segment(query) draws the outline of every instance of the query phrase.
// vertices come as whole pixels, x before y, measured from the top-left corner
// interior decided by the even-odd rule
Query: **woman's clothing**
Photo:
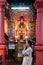
[[[22,55],[24,55],[23,60],[23,61],[22,65],[31,65],[32,63],[32,49],[33,48],[29,47],[27,49],[22,51]]]

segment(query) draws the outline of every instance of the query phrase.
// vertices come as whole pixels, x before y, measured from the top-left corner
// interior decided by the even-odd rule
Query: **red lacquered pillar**
[[[2,65],[5,65],[5,53],[4,55],[5,51],[4,53],[5,49],[5,45],[3,44],[5,44],[4,31],[4,10],[5,0],[0,0],[0,54],[2,55],[0,55],[2,59]]]
[[[4,34],[4,5],[5,1],[4,0],[0,0],[0,44],[1,44],[5,43]]]
[[[36,65],[43,65],[43,0],[36,0],[35,4],[36,4],[37,13],[36,24],[36,44],[35,48],[36,58]]]

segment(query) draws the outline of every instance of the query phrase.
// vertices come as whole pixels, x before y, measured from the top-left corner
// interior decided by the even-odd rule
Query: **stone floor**
[[[12,60],[13,61],[7,61],[6,65],[22,65],[22,63],[19,63]],[[31,64],[34,65],[36,64]]]
[[[22,63],[15,62],[14,60],[7,60],[6,63],[6,65],[22,65]]]
[[[22,65],[22,63],[16,62],[13,60],[8,60],[7,58],[6,63],[6,65]],[[1,65],[2,65],[1,61],[0,64]]]
[[[22,63],[16,62],[13,60],[7,59],[6,61],[6,65],[22,65]],[[0,65],[2,65],[1,62]],[[31,64],[34,65],[36,64]]]

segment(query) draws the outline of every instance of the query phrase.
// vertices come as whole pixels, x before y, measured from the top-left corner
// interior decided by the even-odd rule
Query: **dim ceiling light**
[[[12,7],[10,8],[16,10],[17,9],[19,10],[24,9],[22,10],[26,9],[29,9],[29,7]]]

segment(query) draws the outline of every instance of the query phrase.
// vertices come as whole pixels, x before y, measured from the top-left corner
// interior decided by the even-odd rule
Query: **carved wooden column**
[[[43,65],[43,0],[36,0],[35,4],[36,4],[37,13],[36,24],[36,44],[35,48],[36,58],[36,65]]]

